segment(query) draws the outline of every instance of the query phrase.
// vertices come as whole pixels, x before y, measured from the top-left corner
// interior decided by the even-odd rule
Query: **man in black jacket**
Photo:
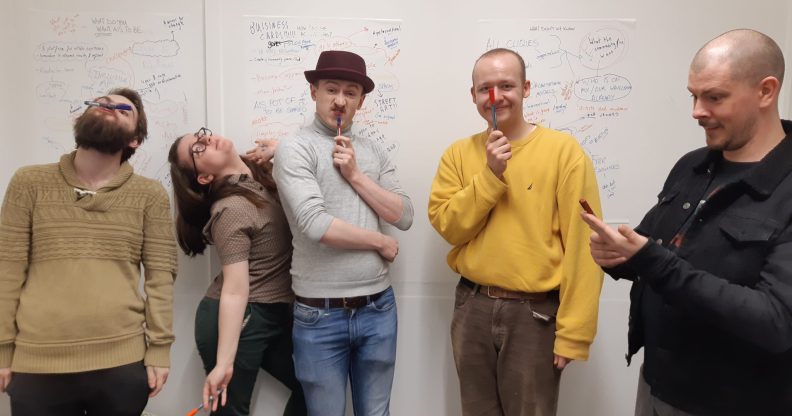
[[[754,30],[732,30],[710,41],[697,52],[690,67],[688,85],[693,98],[693,116],[705,130],[707,147],[692,151],[680,159],[670,173],[656,203],[635,230],[622,226],[614,230],[590,214],[581,214],[594,231],[591,237],[591,255],[612,277],[632,280],[628,361],[643,346],[645,357],[636,406],[636,416],[691,415],[792,415],[792,122],[779,119],[778,97],[785,69],[782,51],[772,39]]]

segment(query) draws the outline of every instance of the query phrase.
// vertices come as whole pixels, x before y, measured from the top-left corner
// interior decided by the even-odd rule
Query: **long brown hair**
[[[268,202],[246,187],[229,185],[227,181],[228,177],[217,178],[208,185],[198,184],[196,175],[189,166],[185,167],[178,162],[178,146],[184,136],[176,139],[170,149],[168,157],[176,207],[176,227],[178,242],[183,251],[191,257],[204,252],[208,242],[203,234],[203,229],[211,217],[211,207],[214,202],[232,195],[241,195],[258,207],[264,207]],[[271,166],[264,167],[260,166],[246,158],[242,157],[243,162],[250,168],[254,179],[262,185],[274,198],[278,198],[276,186],[271,173]]]

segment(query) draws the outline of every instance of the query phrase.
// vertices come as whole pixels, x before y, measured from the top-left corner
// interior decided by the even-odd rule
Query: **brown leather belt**
[[[554,296],[558,297],[558,291],[542,292],[526,292],[514,291],[494,286],[489,286],[479,285],[461,275],[460,282],[461,284],[472,289],[477,288],[478,292],[488,297],[495,299],[520,300],[525,300],[538,302],[543,301],[549,297]]]
[[[363,307],[378,299],[383,295],[385,291],[383,291],[375,294],[363,296],[338,298],[307,298],[299,296],[295,296],[295,299],[299,302],[305,305],[318,308],[324,308],[327,306],[331,308],[339,308],[354,309]]]

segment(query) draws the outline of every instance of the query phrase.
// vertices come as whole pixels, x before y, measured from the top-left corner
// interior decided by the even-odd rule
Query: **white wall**
[[[12,92],[0,98],[3,131],[0,173],[0,192],[14,169],[35,159],[25,148],[30,129],[25,120],[33,102],[28,89],[24,50],[17,42],[26,31],[26,8],[78,11],[144,11],[202,15],[205,6],[207,61],[206,112],[195,119],[206,118],[209,127],[220,126],[227,132],[235,128],[224,124],[223,66],[236,63],[218,61],[225,47],[222,31],[241,14],[403,19],[403,53],[402,98],[399,110],[400,147],[395,159],[404,187],[411,196],[417,212],[412,230],[397,234],[403,248],[392,270],[398,301],[400,326],[396,377],[391,407],[394,415],[459,415],[458,384],[450,351],[448,330],[453,304],[453,288],[457,277],[445,266],[447,246],[430,227],[426,215],[429,188],[440,155],[451,142],[483,127],[468,94],[472,51],[466,48],[474,43],[475,21],[487,18],[637,18],[636,44],[640,56],[639,76],[632,80],[640,104],[635,107],[641,125],[632,138],[643,145],[622,168],[645,185],[632,193],[628,219],[634,225],[651,204],[672,164],[682,153],[703,145],[703,134],[690,117],[690,98],[686,90],[687,66],[694,52],[707,40],[733,27],[751,27],[763,31],[781,43],[789,62],[792,56],[792,9],[787,0],[723,1],[718,0],[646,2],[623,0],[524,1],[506,0],[495,3],[411,0],[380,2],[349,0],[342,3],[310,0],[283,2],[205,0],[201,2],[170,0],[142,0],[133,4],[92,0],[77,0],[65,3],[54,0],[7,0],[0,4],[0,44],[5,55],[0,66],[0,90]],[[639,357],[631,368],[625,368],[627,295],[629,285],[607,279],[601,300],[599,332],[588,363],[573,363],[563,377],[559,415],[621,416],[632,413]],[[189,260],[182,257],[176,287],[175,320],[177,336],[170,379],[163,393],[149,403],[149,410],[158,416],[182,414],[197,403],[203,375],[192,337],[194,309],[214,271],[207,258]],[[254,406],[255,414],[279,414],[285,399],[285,390],[263,373]],[[788,75],[782,109],[789,118],[792,99]],[[9,414],[6,395],[0,398],[0,416]]]

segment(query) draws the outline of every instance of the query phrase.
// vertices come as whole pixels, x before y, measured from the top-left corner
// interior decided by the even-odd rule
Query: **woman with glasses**
[[[219,415],[248,415],[253,389],[259,368],[264,369],[293,391],[283,415],[306,415],[302,391],[294,374],[291,338],[293,293],[291,289],[290,266],[292,249],[290,231],[279,201],[269,162],[259,165],[237,154],[232,141],[212,134],[210,130],[202,128],[195,133],[183,136],[173,143],[168,156],[177,210],[176,222],[179,245],[188,256],[202,254],[208,244],[214,245],[222,264],[222,269],[211,284],[196,312],[195,331],[196,343],[207,374],[203,390],[203,403]]]

